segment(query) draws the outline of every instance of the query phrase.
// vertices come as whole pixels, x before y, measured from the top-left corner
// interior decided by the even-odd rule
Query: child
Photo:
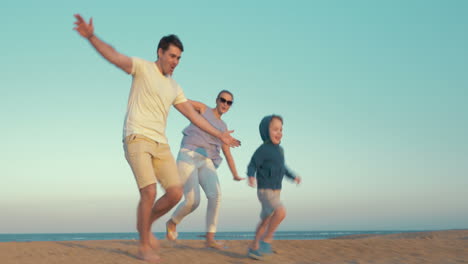
[[[298,184],[301,182],[301,178],[295,175],[286,168],[282,146],[279,145],[281,141],[283,121],[282,117],[277,115],[271,115],[263,118],[259,127],[261,137],[264,142],[254,153],[248,166],[248,173],[249,185],[252,187],[258,186],[257,195],[262,207],[260,216],[261,220],[257,227],[255,238],[248,250],[248,256],[255,259],[262,259],[265,255],[273,253],[271,246],[274,234],[279,225],[286,216],[286,211],[280,200],[280,195],[282,184],[282,180],[284,175],[292,179]]]

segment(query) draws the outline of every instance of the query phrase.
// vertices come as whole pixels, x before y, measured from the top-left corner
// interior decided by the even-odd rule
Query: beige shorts
[[[274,211],[276,209],[283,206],[283,205],[280,200],[280,194],[281,190],[265,189],[258,189],[257,191],[257,195],[262,207],[260,217],[262,220],[270,216]]]
[[[143,188],[158,181],[164,189],[174,186],[182,186],[176,164],[171,152],[168,144],[160,143],[141,135],[133,134],[128,136],[124,140],[124,146],[125,156],[132,170],[139,189]]]

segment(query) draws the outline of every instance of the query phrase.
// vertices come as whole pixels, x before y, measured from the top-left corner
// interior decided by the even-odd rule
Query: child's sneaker
[[[249,247],[247,256],[254,259],[258,260],[262,260],[263,259],[263,255],[261,254],[259,250],[254,250],[250,248]]]
[[[270,243],[267,243],[263,241],[260,241],[260,245],[259,250],[261,254],[273,254],[274,252],[273,253],[272,247]]]

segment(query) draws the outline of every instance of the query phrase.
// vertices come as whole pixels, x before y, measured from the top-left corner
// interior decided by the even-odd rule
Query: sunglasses
[[[227,103],[227,105],[231,106],[233,103],[233,101],[226,100],[225,98],[221,97],[219,97],[220,102],[223,103]]]

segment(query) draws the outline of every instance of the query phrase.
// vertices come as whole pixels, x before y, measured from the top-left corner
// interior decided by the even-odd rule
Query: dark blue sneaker
[[[272,247],[270,243],[267,243],[263,241],[260,241],[260,245],[259,250],[261,254],[272,254],[274,253],[272,249]]]
[[[247,256],[254,259],[258,260],[262,260],[263,259],[263,255],[258,251],[260,250],[254,250],[250,248],[249,247]]]

